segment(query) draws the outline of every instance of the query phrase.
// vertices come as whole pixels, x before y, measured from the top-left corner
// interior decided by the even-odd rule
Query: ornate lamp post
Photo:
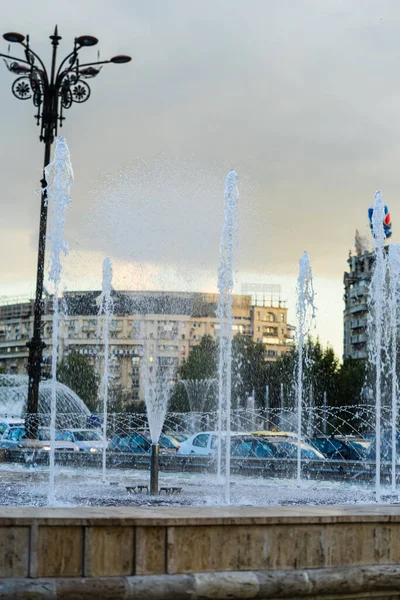
[[[91,91],[86,80],[97,76],[103,64],[114,63],[119,64],[131,61],[131,56],[119,55],[107,60],[81,64],[79,58],[81,49],[95,45],[99,42],[95,37],[86,35],[75,38],[72,50],[56,68],[57,48],[61,39],[56,25],[54,32],[50,37],[53,48],[50,75],[47,71],[42,59],[30,48],[28,36],[13,32],[3,34],[5,41],[23,46],[25,58],[21,59],[0,53],[0,57],[4,58],[8,70],[17,77],[10,88],[15,97],[21,100],[32,100],[37,110],[35,117],[40,128],[40,140],[45,143],[44,168],[50,163],[51,146],[57,133],[58,126],[63,127],[64,111],[70,108],[73,103],[83,103],[89,99]],[[34,312],[33,338],[27,343],[29,349],[28,368],[29,377],[26,426],[27,437],[33,439],[37,438],[39,389],[44,343],[41,338],[41,326],[43,310],[42,302],[47,220],[47,201],[46,182],[44,176],[41,182],[42,187],[40,217],[36,289]]]

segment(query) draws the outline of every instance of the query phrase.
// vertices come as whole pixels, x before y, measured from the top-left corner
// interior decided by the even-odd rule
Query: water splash
[[[171,392],[170,376],[168,366],[163,365],[162,361],[163,357],[158,356],[158,347],[151,351],[148,338],[146,336],[143,353],[140,364],[140,373],[143,386],[146,409],[152,444],[157,444],[159,440],[167,411]]]
[[[396,470],[397,448],[397,429],[398,403],[397,399],[398,393],[397,360],[398,317],[398,306],[400,299],[400,244],[393,244],[389,246],[388,261],[390,270],[389,291],[389,316],[391,340],[391,350],[390,354],[391,366],[392,409],[391,415],[392,437],[392,491],[396,491]]]
[[[101,390],[103,401],[103,438],[102,461],[102,481],[106,482],[106,459],[107,437],[108,400],[109,376],[109,363],[110,359],[109,344],[110,318],[113,312],[113,301],[111,297],[112,285],[112,263],[109,258],[105,258],[103,262],[102,275],[102,293],[100,298],[99,317],[103,316],[100,333],[103,340],[104,354],[104,360]]]
[[[381,192],[378,190],[375,194],[375,199],[372,218],[372,229],[374,245],[374,255],[375,261],[368,298],[369,310],[368,329],[369,351],[369,359],[375,368],[375,410],[376,418],[375,422],[376,436],[376,500],[380,501],[381,491],[380,473],[381,469],[381,423],[383,356],[385,349],[385,338],[384,334],[387,291],[386,286],[387,264],[384,249],[385,236],[383,224],[384,218],[384,205]]]
[[[210,389],[216,381],[216,379],[210,378],[209,379],[205,378],[206,379],[199,379],[187,380],[183,379],[178,382],[184,386],[189,401],[190,411],[193,412],[203,412],[204,406],[208,396]]]
[[[312,327],[315,318],[316,310],[314,303],[315,297],[312,274],[311,264],[308,253],[304,252],[299,262],[299,273],[297,283],[297,318],[298,322],[297,333],[298,357],[297,370],[296,398],[297,400],[297,468],[297,484],[301,485],[301,446],[302,424],[302,407],[303,385],[303,358],[304,342]]]
[[[57,388],[56,384],[59,330],[59,290],[62,268],[61,257],[68,254],[68,245],[64,237],[65,217],[66,210],[71,200],[70,193],[74,178],[70,157],[70,153],[65,138],[57,137],[53,161],[45,169],[45,176],[47,183],[48,204],[50,209],[50,221],[51,227],[48,238],[51,244],[49,278],[54,284],[53,302],[52,347],[52,366],[51,371],[52,379],[50,434],[50,465],[49,488],[49,504],[53,504],[55,500],[55,482],[54,478],[55,464],[55,431],[57,400]]]
[[[239,195],[237,187],[238,174],[232,169],[226,179],[224,197],[224,222],[219,250],[218,279],[219,298],[217,309],[217,319],[219,326],[218,336],[219,346],[219,375],[218,412],[218,479],[221,479],[221,446],[223,413],[224,409],[224,425],[226,433],[225,446],[226,453],[225,462],[226,473],[225,482],[225,502],[230,503],[230,422],[231,400],[231,366],[232,344],[232,300],[234,257],[234,244],[237,239],[238,226],[237,217],[237,208]]]
[[[265,430],[269,430],[269,419],[270,401],[269,386],[270,385],[266,384],[265,391],[265,423],[264,428]]]

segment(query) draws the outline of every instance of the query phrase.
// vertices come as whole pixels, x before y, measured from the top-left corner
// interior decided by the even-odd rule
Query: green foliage
[[[77,352],[73,351],[64,359],[59,364],[57,370],[57,380],[71,388],[85,403],[91,412],[95,412],[99,410],[99,401],[98,397],[99,385],[99,379],[90,361],[87,357],[83,356]]]
[[[366,365],[365,361],[361,360],[345,359],[338,374],[337,383],[337,393],[335,399],[335,403],[337,406],[354,405],[363,402],[361,398],[362,394],[362,390],[366,379]]]
[[[263,344],[254,342],[249,336],[238,335],[234,337],[232,344],[232,406],[235,408],[247,408],[247,400],[255,391],[256,406],[262,406],[264,402],[266,371],[267,367],[266,362],[266,350]]]
[[[285,408],[295,407],[295,387],[297,376],[297,367],[298,353],[296,349],[284,354],[276,361],[268,361],[265,345],[255,342],[248,336],[236,335],[232,342],[232,408],[245,407],[249,396],[255,391],[256,407],[265,407],[266,384],[269,388],[269,404],[272,408],[281,406],[281,384],[283,384]],[[365,365],[364,361],[345,360],[341,366],[332,346],[323,347],[319,339],[315,340],[308,338],[305,343],[303,355],[303,397],[306,404],[311,397],[315,406],[322,406],[324,394],[326,391],[329,406],[342,406],[362,403],[362,391],[365,380]],[[192,349],[187,359],[179,369],[179,379],[218,378],[218,344],[209,336],[205,336],[199,345]],[[185,412],[190,410],[187,395],[183,385],[175,385],[170,406],[171,410]],[[204,410],[216,409],[216,397],[213,404],[209,404]]]
[[[201,340],[200,344],[192,348],[186,361],[183,362],[178,372],[179,379],[185,379],[189,380],[200,379],[211,379],[217,377],[217,345],[214,339],[210,335],[205,335]],[[174,412],[189,412],[189,401],[184,386],[178,383],[173,390],[170,401],[169,409]],[[204,410],[212,410],[214,407],[209,404]],[[213,400],[211,397],[211,404],[213,404]]]
[[[214,339],[210,335],[205,335],[198,346],[194,346],[190,352],[186,361],[184,361],[179,370],[179,379],[204,379],[215,378],[217,375],[217,345]]]
[[[329,406],[341,406],[358,404],[362,402],[362,390],[365,380],[365,361],[346,359],[341,366],[332,348],[328,346],[324,349],[319,340],[314,341],[310,337],[306,342],[303,355],[303,386],[304,398],[313,397],[315,406],[322,406],[324,393],[326,392]],[[268,365],[267,370],[266,382],[269,386],[270,406],[276,407],[280,406],[280,384],[284,384],[285,398],[285,406],[294,406],[294,393],[296,380],[298,353],[296,349],[282,356],[279,360]]]

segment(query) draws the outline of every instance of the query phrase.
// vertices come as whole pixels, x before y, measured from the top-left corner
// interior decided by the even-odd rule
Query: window
[[[206,448],[208,447],[209,434],[200,434],[194,438],[193,442],[193,446],[197,447]]]
[[[243,441],[236,445],[237,446],[233,449],[233,453],[231,449],[231,451],[234,456],[247,457],[250,455],[251,451],[252,441]]]
[[[254,453],[256,457],[266,457],[273,456],[273,452],[271,448],[266,443],[257,441],[254,448]]]
[[[284,320],[284,313],[280,313],[280,320],[283,324]]]

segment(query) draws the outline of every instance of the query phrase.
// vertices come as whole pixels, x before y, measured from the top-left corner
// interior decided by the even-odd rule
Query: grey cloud
[[[394,0],[377,3],[358,1],[207,0],[201,3],[184,1],[42,2],[35,5],[25,0],[9,10],[4,28],[30,30],[41,51],[48,52],[47,36],[57,18],[63,38],[61,49],[65,52],[73,35],[88,31],[100,37],[102,58],[122,51],[134,55],[132,65],[106,67],[92,84],[92,99],[85,105],[71,107],[63,131],[70,147],[76,176],[67,233],[73,247],[110,254],[121,260],[136,260],[204,269],[214,269],[221,226],[223,178],[233,166],[240,174],[241,268],[247,270],[296,272],[299,254],[307,248],[320,274],[341,277],[355,228],[366,224],[366,211],[376,188],[382,187],[393,216],[395,233],[400,215],[396,205],[400,191],[397,176],[399,125],[398,38],[400,7]],[[3,69],[0,73],[3,109],[1,188],[2,228],[19,226],[29,237],[37,228],[37,198],[33,192],[40,175],[42,149],[36,139],[32,105],[17,102],[7,91],[12,76]],[[16,246],[8,260],[17,267],[21,260]]]

